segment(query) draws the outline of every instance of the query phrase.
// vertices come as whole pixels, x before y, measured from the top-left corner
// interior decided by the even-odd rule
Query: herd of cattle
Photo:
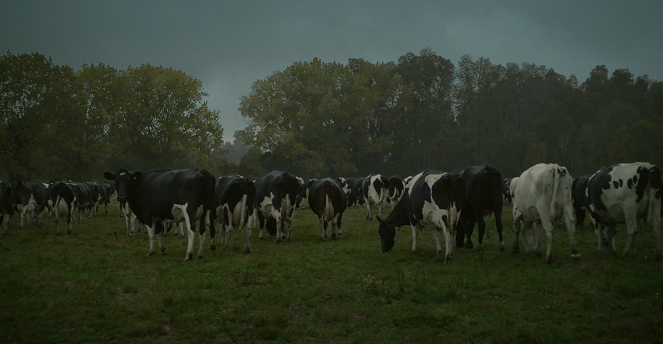
[[[515,236],[512,251],[519,253],[519,236],[521,232],[528,252],[541,255],[541,240],[544,229],[547,237],[546,263],[552,263],[553,225],[564,218],[569,237],[571,257],[579,257],[574,238],[575,226],[581,225],[588,210],[597,237],[599,250],[615,251],[615,227],[617,223],[626,223],[627,241],[623,254],[627,255],[637,232],[637,221],[642,218],[653,227],[656,239],[656,260],[661,260],[661,173],[657,166],[647,163],[609,165],[593,174],[573,179],[566,168],[555,164],[536,164],[517,177],[503,179],[499,171],[490,165],[472,166],[456,174],[428,170],[404,179],[373,174],[363,178],[313,179],[308,182],[287,172],[273,171],[256,180],[238,176],[215,177],[208,171],[199,169],[155,170],[143,172],[131,172],[125,169],[104,173],[105,179],[113,181],[113,185],[106,183],[57,182],[47,185],[37,182],[15,183],[0,181],[0,209],[5,233],[9,218],[16,210],[20,216],[20,227],[24,228],[24,219],[35,215],[39,224],[44,208],[55,216],[58,235],[61,218],[67,218],[68,232],[72,233],[72,218],[77,209],[80,216],[96,214],[101,204],[107,207],[114,193],[127,223],[127,234],[132,235],[136,219],[147,228],[150,243],[148,255],[154,254],[154,239],[157,238],[160,252],[165,253],[162,236],[172,224],[184,225],[188,234],[188,246],[184,261],[192,259],[196,221],[199,227],[199,247],[198,256],[202,258],[206,229],[209,225],[212,251],[216,248],[214,241],[217,223],[222,226],[222,247],[227,248],[232,231],[244,229],[246,254],[250,252],[250,235],[253,221],[258,220],[261,240],[264,229],[275,238],[277,244],[283,240],[291,241],[295,208],[305,207],[304,200],[319,219],[320,240],[342,236],[341,226],[343,213],[347,207],[365,205],[367,219],[372,220],[371,206],[377,206],[382,252],[391,252],[401,226],[412,225],[412,252],[416,251],[418,232],[425,227],[432,227],[437,251],[441,253],[439,231],[443,232],[446,246],[445,262],[453,258],[453,246],[473,248],[472,237],[474,225],[478,223],[477,249],[481,249],[486,227],[484,217],[494,213],[500,250],[505,250],[501,217],[504,202],[513,202],[513,219]],[[383,219],[383,209],[388,202],[393,210]],[[327,230],[329,221],[333,227],[329,236]]]

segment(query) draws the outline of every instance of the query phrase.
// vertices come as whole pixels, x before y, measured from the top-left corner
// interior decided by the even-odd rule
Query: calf
[[[292,223],[297,195],[300,190],[300,184],[296,177],[288,172],[272,171],[261,178],[255,181],[256,195],[254,204],[255,210],[260,226],[260,233],[259,238],[263,239],[263,228],[266,227],[268,232],[272,235],[276,236],[276,244],[280,243],[285,235],[289,243],[291,241],[292,227]]]
[[[379,174],[372,174],[364,179],[362,186],[362,193],[365,205],[367,210],[366,219],[372,220],[371,207],[374,203],[377,207],[378,211],[378,216],[382,218],[382,212],[387,196],[388,181],[386,177],[384,177]]]
[[[499,243],[500,250],[505,250],[505,245],[503,239],[502,211],[503,205],[503,201],[501,189],[502,179],[500,172],[490,165],[468,167],[460,173],[466,184],[466,195],[463,207],[463,211],[458,230],[459,234],[456,236],[457,246],[460,247],[473,248],[471,237],[475,223],[478,223],[479,236],[478,239],[477,250],[481,250],[486,224],[484,220],[484,216],[494,213],[496,226],[499,238]],[[465,244],[464,240],[465,236],[467,240]]]
[[[19,228],[25,229],[24,220],[27,216],[28,223],[32,216],[37,216],[37,225],[41,227],[41,218],[43,210],[47,207],[46,189],[43,183],[36,181],[32,181],[20,184],[19,193],[19,202],[17,205],[20,216],[20,223]]]
[[[383,220],[378,217],[380,224],[378,231],[381,237],[382,252],[390,252],[394,245],[400,227],[410,223],[412,227],[412,252],[416,252],[418,232],[425,227],[436,227],[433,233],[436,243],[436,251],[441,254],[441,248],[439,238],[439,230],[444,232],[446,248],[445,257],[445,263],[453,257],[453,245],[465,195],[465,183],[460,175],[454,175],[433,170],[427,170],[413,177],[405,191],[403,198],[396,205],[387,218]]]
[[[150,242],[149,255],[154,254],[154,238],[156,232],[161,253],[165,253],[165,248],[162,241],[163,223],[169,221],[178,223],[184,221],[188,235],[188,243],[185,261],[191,260],[193,255],[193,244],[195,233],[195,222],[199,219],[199,234],[200,244],[198,257],[202,259],[205,234],[205,220],[207,215],[212,208],[215,179],[213,175],[206,170],[195,169],[157,170],[132,173],[125,169],[119,169],[115,174],[105,171],[104,176],[109,180],[114,180],[116,186],[118,201],[126,201],[140,222],[146,225]]]
[[[515,185],[513,181],[511,186],[515,188],[513,200],[513,217],[515,236],[513,247],[513,253],[519,253],[519,236],[521,229],[528,252],[541,256],[541,226],[545,230],[547,238],[547,251],[544,263],[552,264],[553,224],[563,216],[565,221],[570,240],[571,257],[575,258],[580,256],[575,246],[573,219],[573,210],[571,196],[572,179],[566,168],[555,164],[537,164],[522,173]]]
[[[614,239],[616,223],[625,223],[627,231],[627,241],[623,253],[624,257],[628,254],[637,233],[637,220],[642,217],[653,227],[656,239],[656,250],[655,261],[661,261],[661,250],[661,173],[658,167],[649,163],[639,163],[619,164],[605,167],[591,176],[587,184],[587,205],[598,242],[598,250],[614,251]]]
[[[226,249],[233,230],[245,228],[245,253],[251,253],[250,242],[250,238],[251,230],[247,222],[250,215],[253,211],[256,191],[254,182],[250,179],[239,176],[225,176],[217,179],[214,192],[213,207],[213,212],[215,212],[215,220],[210,222],[210,228],[211,248],[213,251],[216,247],[214,242],[215,232],[215,222],[221,223],[222,247]]]
[[[331,238],[336,239],[336,228],[338,228],[339,234],[342,236],[341,224],[342,220],[342,215],[346,208],[347,202],[345,193],[341,187],[340,182],[327,178],[320,180],[310,180],[306,187],[310,190],[308,202],[311,209],[318,217],[320,230],[320,240],[325,241],[327,237],[327,230],[328,222],[332,221],[332,229]]]

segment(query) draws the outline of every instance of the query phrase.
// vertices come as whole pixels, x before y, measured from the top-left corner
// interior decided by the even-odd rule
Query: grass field
[[[411,227],[404,227],[391,254],[381,254],[376,221],[365,220],[363,209],[347,209],[343,221],[344,238],[321,243],[315,215],[307,208],[297,212],[292,242],[276,245],[272,237],[259,241],[257,229],[251,235],[252,254],[244,254],[243,234],[235,232],[227,250],[210,251],[207,243],[204,258],[185,263],[186,239],[173,236],[173,231],[164,240],[168,254],[147,256],[148,238],[144,230],[133,237],[128,237],[115,203],[106,214],[74,224],[75,234],[56,236],[54,220],[45,215],[42,228],[30,224],[21,232],[15,216],[8,234],[0,238],[0,343],[232,343],[255,342],[366,343],[654,343],[663,341],[663,265],[653,261],[655,245],[651,228],[642,227],[629,257],[597,253],[595,237],[588,223],[575,234],[582,258],[575,262],[569,255],[568,237],[564,228],[556,229],[552,265],[543,264],[543,259],[525,253],[511,254],[513,232],[509,205],[503,210],[507,252],[499,252],[493,217],[488,218],[489,237],[484,239],[484,251],[455,249],[452,262],[444,264],[444,254],[435,254],[433,236],[428,228],[420,234],[418,252],[411,253]],[[625,242],[625,229],[621,226],[616,237],[619,253]]]

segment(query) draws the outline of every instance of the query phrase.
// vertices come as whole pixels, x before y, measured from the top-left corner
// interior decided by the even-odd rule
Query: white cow
[[[652,225],[656,238],[656,261],[661,260],[661,198],[660,193],[661,173],[658,167],[649,163],[639,163],[621,164],[604,167],[589,178],[586,190],[588,208],[597,239],[599,251],[615,251],[614,238],[616,223],[625,223],[627,228],[627,242],[623,252],[624,256],[628,255],[632,243],[637,233],[637,218],[643,218]]]
[[[515,183],[512,180],[513,200],[513,216],[515,236],[513,247],[513,253],[519,253],[519,235],[522,230],[527,252],[541,254],[540,248],[542,229],[545,229],[547,238],[547,251],[544,263],[552,263],[553,225],[563,214],[569,236],[571,251],[571,257],[576,258],[580,256],[575,246],[572,199],[572,178],[565,167],[554,164],[537,164],[522,173]]]

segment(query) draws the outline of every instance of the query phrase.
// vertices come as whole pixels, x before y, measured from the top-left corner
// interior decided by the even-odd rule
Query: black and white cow
[[[300,185],[300,189],[298,194],[297,196],[296,205],[296,209],[298,209],[302,208],[302,209],[306,208],[306,204],[308,201],[307,199],[309,195],[309,190],[308,183],[304,182],[305,181],[301,178],[299,177],[295,177],[298,179]],[[314,179],[309,180],[312,181],[316,179]]]
[[[25,182],[20,184],[19,193],[19,202],[17,205],[20,216],[20,223],[19,227],[23,229],[25,228],[24,219],[29,222],[31,217],[36,216],[37,218],[37,225],[41,226],[41,218],[43,210],[47,207],[46,188],[43,183],[36,181]]]
[[[433,170],[427,170],[413,177],[406,189],[403,198],[396,205],[387,218],[383,220],[377,217],[380,224],[378,231],[381,237],[382,252],[390,252],[394,245],[400,227],[410,223],[412,227],[412,252],[416,252],[418,232],[425,227],[436,227],[433,233],[436,243],[436,252],[442,253],[439,238],[439,230],[444,232],[446,248],[445,255],[445,263],[452,259],[454,241],[465,197],[465,183],[460,175],[456,175]]]
[[[266,226],[268,232],[272,235],[276,236],[276,244],[280,243],[285,235],[289,243],[291,240],[293,218],[297,196],[300,190],[300,184],[297,177],[287,172],[281,172],[275,170],[265,175],[261,178],[255,181],[256,195],[254,206],[260,227],[260,233],[259,238],[263,239],[263,230]]]
[[[374,203],[377,207],[378,211],[378,216],[382,218],[382,211],[387,198],[389,184],[388,183],[388,179],[378,174],[371,174],[364,179],[362,186],[362,194],[365,206],[367,210],[366,219],[372,220],[371,207]]]
[[[69,234],[73,232],[72,218],[75,207],[76,196],[73,185],[64,181],[58,181],[49,185],[49,198],[56,221],[56,234],[60,235],[60,219],[62,218],[66,219]]]
[[[645,219],[653,228],[656,239],[656,253],[655,260],[660,261],[662,257],[661,252],[661,171],[657,166],[644,162],[612,165],[603,168],[590,177],[587,186],[587,206],[597,238],[599,251],[613,251],[615,228],[617,223],[625,223],[627,231],[627,240],[623,255],[627,256],[638,231],[636,222],[640,218]]]
[[[185,261],[191,260],[193,255],[193,244],[195,233],[195,222],[200,219],[199,226],[199,235],[200,245],[198,257],[202,259],[205,234],[205,224],[207,215],[212,209],[215,184],[215,178],[208,170],[194,169],[156,170],[132,173],[125,169],[119,169],[115,174],[108,172],[103,173],[106,179],[115,181],[119,201],[126,201],[138,220],[146,225],[150,242],[150,248],[147,255],[154,255],[154,235],[158,237],[160,252],[165,254],[165,248],[162,241],[163,223],[167,221],[178,223],[184,221],[187,228],[188,238],[188,243]]]
[[[584,221],[586,214],[588,200],[586,192],[589,179],[592,176],[588,175],[584,175],[580,177],[573,178],[572,185],[572,200],[576,218],[576,228],[579,228],[583,226]]]
[[[404,187],[405,189],[405,184],[403,180],[399,177],[394,175],[388,178],[388,193],[387,198],[392,208],[396,205],[403,195]]]
[[[221,223],[221,229],[222,247],[226,249],[233,230],[234,229],[245,229],[245,253],[251,253],[250,242],[251,229],[248,224],[248,220],[253,211],[256,192],[255,186],[253,180],[240,176],[225,176],[217,179],[214,194],[214,199],[213,208],[216,215],[214,221],[210,221],[210,228],[211,248],[213,251],[216,247],[214,242],[215,236],[215,222]]]
[[[510,190],[510,185],[512,178],[505,178],[502,182],[502,192],[504,199],[505,204],[508,204],[512,202],[512,198]]]
[[[580,256],[575,246],[572,199],[572,178],[566,168],[555,164],[542,164],[532,166],[521,174],[516,183],[512,181],[511,186],[514,190],[513,205],[513,217],[515,236],[513,247],[513,253],[519,253],[519,236],[521,229],[528,253],[541,254],[541,239],[542,229],[545,230],[547,238],[547,249],[545,263],[552,264],[552,251],[554,223],[564,217],[570,241],[571,257],[576,258]]]
[[[347,202],[347,207],[350,207],[356,204],[356,199],[358,194],[356,186],[358,180],[364,180],[359,178],[341,178],[343,177],[337,179],[341,186],[341,187],[345,194]]]
[[[327,230],[328,222],[332,221],[332,229],[331,238],[336,240],[336,228],[338,228],[339,235],[343,236],[341,227],[342,221],[342,216],[347,206],[347,202],[345,193],[342,188],[340,182],[328,178],[320,180],[310,180],[306,187],[310,190],[309,195],[308,202],[311,209],[319,218],[320,236],[320,240],[325,241],[327,237]]]
[[[86,182],[71,182],[70,180],[69,184],[71,184],[74,192],[75,198],[75,208],[78,209],[79,215],[79,224],[82,220],[83,214],[86,213],[87,217],[91,217],[91,213],[93,205],[93,199],[92,192],[89,186]]]
[[[490,165],[471,166],[459,172],[466,184],[466,196],[456,238],[458,247],[474,248],[471,239],[475,223],[478,223],[478,228],[479,234],[478,239],[477,250],[481,250],[486,224],[484,220],[484,216],[494,213],[497,232],[499,237],[499,243],[500,250],[505,250],[505,245],[503,239],[502,211],[503,205],[503,201],[501,189],[502,179],[500,172]]]

